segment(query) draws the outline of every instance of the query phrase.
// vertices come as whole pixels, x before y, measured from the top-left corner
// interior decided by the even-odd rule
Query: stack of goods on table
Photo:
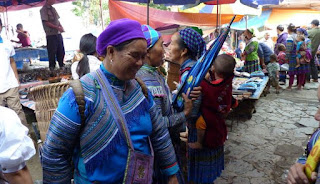
[[[239,100],[246,99],[250,98],[257,90],[260,86],[262,81],[265,76],[263,72],[262,71],[252,72],[254,73],[241,72],[243,65],[243,61],[237,60],[236,69],[235,73],[234,71],[235,76],[233,80],[233,96],[237,99]]]
[[[57,69],[51,72],[48,69],[44,68],[34,69],[29,71],[23,72],[19,72],[19,77],[20,83],[25,83],[37,81],[49,81],[50,83],[59,82],[64,80],[68,80],[71,79],[71,72],[70,65],[66,65],[63,69]]]

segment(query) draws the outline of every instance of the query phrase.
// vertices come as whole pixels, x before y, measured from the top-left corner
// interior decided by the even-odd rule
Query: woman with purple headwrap
[[[135,75],[142,66],[147,54],[147,43],[139,23],[129,19],[120,19],[110,23],[97,39],[97,53],[105,58],[99,69],[83,76],[80,80],[83,88],[85,105],[84,115],[77,102],[74,89],[68,89],[61,98],[57,109],[52,118],[45,143],[41,151],[41,160],[43,168],[43,177],[44,183],[70,183],[73,174],[75,184],[100,183],[123,183],[127,184],[136,183],[151,184],[152,180],[153,160],[153,152],[158,160],[161,172],[168,177],[168,183],[178,183],[176,175],[179,170],[173,146],[166,126],[152,95],[139,80],[135,80]]]

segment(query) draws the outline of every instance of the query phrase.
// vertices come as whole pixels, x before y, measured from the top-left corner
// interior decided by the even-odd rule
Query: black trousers
[[[318,80],[318,69],[316,65],[315,64],[314,56],[312,60],[311,58],[310,65],[310,69],[309,73],[306,74],[306,80],[310,81],[310,77],[312,77],[313,80]]]
[[[64,46],[63,39],[61,34],[57,34],[59,35],[51,35],[46,37],[47,41],[47,46],[49,61],[49,66],[50,70],[53,70],[55,68],[56,64],[56,60],[58,61],[59,65],[60,68],[64,66],[63,61],[65,55],[65,51]]]

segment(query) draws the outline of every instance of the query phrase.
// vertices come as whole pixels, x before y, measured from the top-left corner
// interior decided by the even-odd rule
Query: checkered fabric
[[[206,49],[206,44],[204,40],[200,34],[196,31],[190,28],[187,28],[179,31],[180,35],[180,36],[188,48],[192,53],[192,55],[196,57],[197,60],[199,58],[205,53]]]
[[[158,31],[154,30],[153,28],[148,25],[142,25],[141,27],[145,37],[147,41],[147,43],[148,49],[154,46],[156,42],[160,39],[161,35]]]

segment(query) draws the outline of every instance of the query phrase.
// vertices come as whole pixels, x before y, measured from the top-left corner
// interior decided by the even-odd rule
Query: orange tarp
[[[292,23],[296,26],[306,26],[310,25],[311,21],[314,19],[319,19],[320,15],[320,11],[316,10],[308,9],[289,9],[273,8],[269,18],[266,23],[266,25],[273,25],[275,26],[279,24],[287,24]]]
[[[178,24],[176,25],[195,26],[216,26],[217,18],[216,14],[191,13],[172,12],[150,8],[150,13],[149,18],[150,25],[154,28],[162,27],[167,25]],[[124,18],[128,18],[139,21],[142,25],[147,23],[147,7],[140,5],[118,1],[109,0],[109,8],[110,16],[111,20],[114,20]],[[219,23],[224,24],[229,23],[234,15],[232,14],[225,14],[224,15],[222,11],[221,22]],[[235,22],[241,20],[242,15],[238,15],[235,20]]]

